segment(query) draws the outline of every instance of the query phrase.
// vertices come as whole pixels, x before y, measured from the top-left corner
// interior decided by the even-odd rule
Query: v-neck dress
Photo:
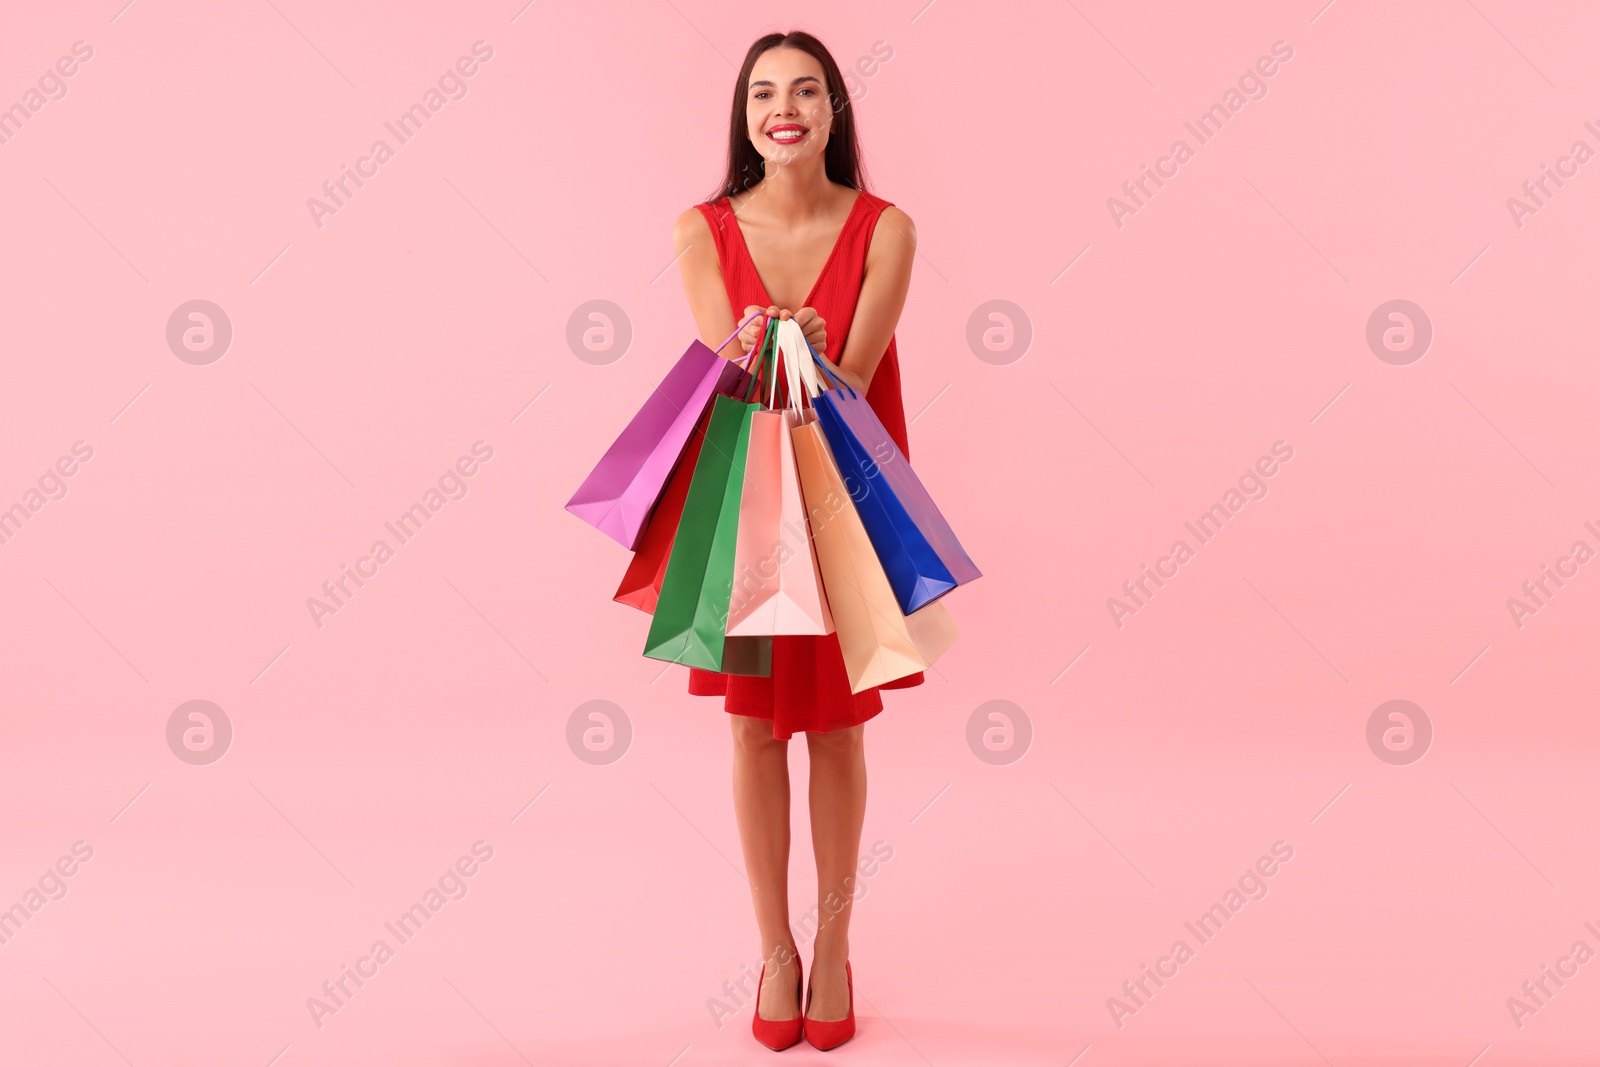
[[[823,636],[781,635],[773,637],[770,677],[730,675],[689,667],[688,691],[691,695],[724,696],[725,711],[772,721],[775,739],[790,739],[796,731],[828,732],[856,725],[874,717],[884,706],[878,689],[908,688],[925,682],[923,671],[852,695],[836,633]],[[845,347],[863,280],[868,248],[879,218],[890,202],[861,190],[805,304],[825,320],[828,344],[822,355],[836,366]],[[759,276],[727,197],[714,203],[697,205],[710,224],[727,293],[736,321],[745,306],[773,306]],[[891,337],[866,393],[867,401],[902,452],[910,459],[895,338]]]

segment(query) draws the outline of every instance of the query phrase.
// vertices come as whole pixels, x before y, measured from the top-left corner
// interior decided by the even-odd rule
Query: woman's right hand
[[[766,318],[786,319],[792,317],[792,312],[772,306],[765,308],[755,305],[748,305],[740,316],[741,321],[749,319],[741,329],[739,335],[739,340],[744,352],[748,353],[760,340],[764,330]]]

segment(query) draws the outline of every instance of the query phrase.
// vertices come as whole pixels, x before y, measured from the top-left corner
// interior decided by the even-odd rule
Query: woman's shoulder
[[[906,212],[891,203],[863,191],[862,196],[872,198],[866,203],[877,212],[868,252],[869,259],[885,256],[909,258],[915,251],[917,240],[914,222]]]
[[[877,218],[877,222],[883,222],[896,232],[906,236],[915,247],[917,228],[905,211],[882,197],[876,197],[862,188],[861,200]],[[876,226],[872,238],[876,244],[878,239],[878,230]]]
[[[864,205],[883,220],[902,228],[906,228],[912,226],[910,216],[900,208],[889,201],[864,190],[860,190],[860,197]]]
[[[677,225],[693,225],[698,220],[705,222],[721,214],[729,208],[729,200],[724,197],[715,201],[707,202],[698,202],[683,210],[677,218]]]
[[[712,236],[710,223],[706,209],[712,205],[697,204],[684,210],[675,220],[673,236],[675,247],[680,253],[697,242]]]

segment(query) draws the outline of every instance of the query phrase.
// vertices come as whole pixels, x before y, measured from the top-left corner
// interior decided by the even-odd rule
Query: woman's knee
[[[865,724],[857,724],[856,726],[827,732],[806,732],[808,745],[811,752],[818,755],[831,756],[850,756],[862,751],[864,744],[864,734]]]
[[[784,751],[787,746],[787,741],[774,738],[771,720],[736,714],[730,714],[734,743],[739,750],[747,754],[758,755]]]

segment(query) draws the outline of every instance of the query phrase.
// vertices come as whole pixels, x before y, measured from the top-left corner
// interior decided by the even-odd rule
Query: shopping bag
[[[722,673],[770,674],[770,637],[727,636],[726,629],[751,416],[761,405],[748,399],[758,381],[752,374],[743,398],[719,394],[713,398],[711,415],[684,504],[646,642],[645,656]]]
[[[873,462],[873,470],[887,482],[887,487],[912,521],[931,545],[958,585],[966,584],[982,574],[959,541],[950,525],[866,398],[854,391],[829,390],[821,399],[819,411],[825,407],[847,425]]]
[[[866,530],[904,613],[910,614],[958,586],[957,578],[922,528],[914,521],[886,474],[891,467],[903,474],[910,473],[909,465],[885,430],[872,452],[840,412],[849,407],[858,423],[869,422],[882,429],[864,396],[834,375],[831,365],[806,344],[807,357],[836,383],[836,388],[812,394],[819,421]],[[971,577],[979,576],[956,541],[955,549]],[[925,498],[919,482],[912,473],[910,479]],[[939,515],[938,522],[948,529]]]
[[[702,447],[710,415],[709,409],[702,417],[671,476],[659,502],[647,521],[641,537],[613,599],[648,613],[654,612],[696,462]]]
[[[737,395],[749,382],[747,370],[697,340],[692,342],[565,505],[566,509],[631,550],[636,547],[646,520],[655,506],[696,425],[714,395]]]
[[[826,594],[853,694],[929,668],[959,635],[944,603],[937,600],[909,615],[903,613],[817,422],[796,427],[792,434],[802,489]]]
[[[824,635],[834,632],[801,497],[792,437],[793,429],[816,417],[803,406],[803,393],[798,383],[797,360],[811,358],[803,346],[796,351],[792,338],[785,348],[786,326],[794,325],[791,319],[777,324],[766,409],[752,413],[735,555],[734,574],[727,629],[728,635]],[[787,402],[781,407],[775,407],[780,364],[788,377]]]

